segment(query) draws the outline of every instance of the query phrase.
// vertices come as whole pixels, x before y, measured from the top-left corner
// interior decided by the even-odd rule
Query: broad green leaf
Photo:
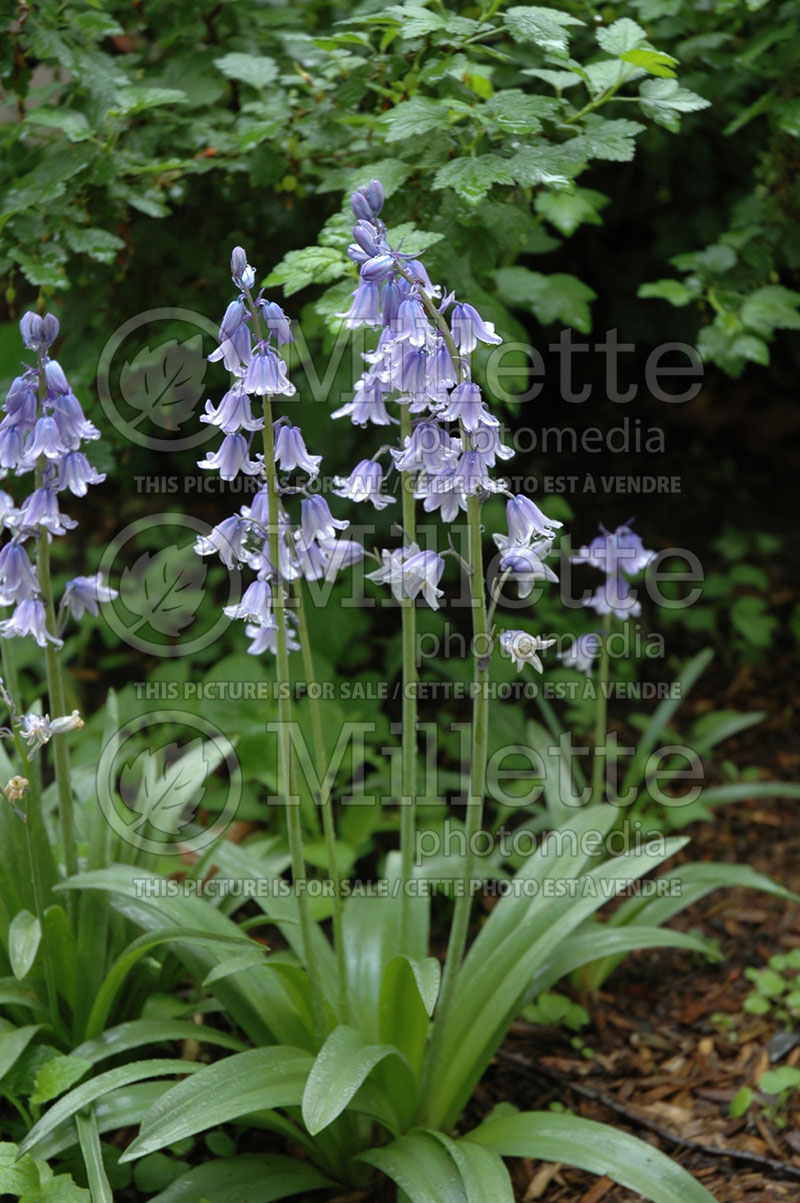
[[[29,911],[23,910],[16,914],[9,925],[8,936],[8,952],[13,974],[19,980],[23,979],[32,968],[41,942],[42,931],[39,919]]]
[[[42,1025],[26,1025],[19,1028],[10,1030],[0,1034],[0,1082],[17,1061],[27,1047]]]
[[[111,1133],[140,1124],[143,1117],[156,1100],[171,1086],[169,1082],[156,1080],[136,1083],[112,1091],[92,1104],[100,1134]],[[41,1161],[50,1161],[66,1150],[78,1145],[78,1136],[73,1116],[59,1125],[38,1144],[36,1154]]]
[[[468,1139],[455,1140],[442,1133],[432,1133],[450,1154],[460,1173],[469,1203],[485,1203],[490,1200],[494,1203],[514,1203],[514,1192],[509,1174],[500,1157]]]
[[[263,56],[232,52],[214,60],[215,65],[226,77],[247,83],[256,89],[260,89],[273,82],[278,77],[278,67],[274,60],[267,56]]]
[[[387,1057],[400,1057],[399,1049],[391,1045],[369,1044],[357,1030],[341,1024],[328,1037],[317,1056],[306,1083],[302,1101],[303,1120],[308,1131],[313,1136],[329,1125],[343,1111],[375,1067]]]
[[[153,1198],[149,1203],[195,1203],[206,1198],[216,1203],[270,1203],[303,1192],[317,1190],[335,1185],[309,1163],[277,1154],[258,1155],[241,1154],[231,1158],[219,1158],[196,1167],[184,1174]]]
[[[46,1062],[37,1072],[35,1091],[31,1098],[32,1103],[40,1105],[51,1101],[62,1094],[83,1077],[91,1069],[92,1063],[88,1060],[73,1054],[68,1056],[57,1056]]]
[[[215,966],[206,976],[202,984],[208,986],[223,978],[234,975],[244,970],[261,965],[264,960],[264,955],[268,951],[265,947],[260,953],[257,946],[252,949],[224,960]]]
[[[90,1190],[92,1203],[113,1203],[113,1196],[104,1165],[96,1119],[92,1110],[86,1115],[77,1115],[75,1121]]]
[[[0,1147],[0,1196],[9,1196],[18,1199],[28,1190],[34,1190],[40,1186],[40,1178],[37,1165],[30,1156],[24,1156],[18,1159],[18,1146],[10,1142],[1,1142]]]
[[[102,1032],[98,1037],[86,1041],[76,1047],[72,1055],[84,1058],[94,1064],[105,1059],[144,1045],[176,1041],[193,1040],[199,1043],[207,1043],[235,1051],[245,1051],[246,1046],[237,1038],[218,1029],[196,1024],[189,1020],[144,1018],[125,1022]]]
[[[651,716],[638,744],[620,789],[620,797],[624,796],[629,789],[643,779],[649,757],[677,711],[713,658],[713,650],[707,647],[684,665],[677,679],[677,688],[673,695],[661,701]]]
[[[401,1137],[386,1147],[371,1149],[359,1155],[360,1159],[374,1166],[392,1179],[412,1203],[470,1203],[461,1175],[453,1159],[434,1134],[423,1130],[415,1130]]]
[[[432,186],[434,189],[453,188],[468,204],[475,205],[481,201],[494,183],[513,184],[514,178],[507,161],[495,155],[488,154],[475,157],[457,158],[443,165],[435,174]]]
[[[92,135],[89,123],[84,113],[75,109],[63,109],[42,105],[29,112],[25,118],[26,124],[32,124],[60,130],[64,133],[70,142],[77,142],[82,141]]]
[[[209,1066],[199,1067],[199,1072],[191,1080],[179,1083],[160,1098],[144,1118],[139,1135],[123,1154],[122,1161],[130,1161],[163,1148],[185,1138],[253,1112],[299,1105],[314,1058],[305,1050],[273,1046],[235,1054]]]
[[[136,963],[156,947],[171,943],[230,946],[251,950],[254,942],[245,936],[220,934],[198,930],[193,931],[180,928],[163,928],[157,931],[137,937],[117,959],[111,967],[94,1002],[87,1026],[87,1037],[96,1036],[101,1032],[121,987]]]
[[[438,1127],[448,1128],[460,1112],[517,1011],[537,967],[544,965],[570,933],[611,897],[661,863],[685,844],[685,840],[660,841],[656,849],[644,848],[626,852],[580,873],[580,888],[563,896],[523,895],[528,904],[518,925],[500,942],[481,942],[481,960],[474,954],[477,940],[459,973],[455,998],[444,1043],[441,1074],[431,1088],[428,1112]],[[530,859],[544,869],[548,858],[538,854]],[[586,848],[577,848],[575,854],[585,856]],[[585,814],[605,808],[586,808]],[[509,911],[504,912],[504,928],[508,921]],[[598,831],[601,841],[603,828],[601,821]],[[574,819],[573,830],[580,830]]]
[[[154,107],[170,106],[183,103],[186,99],[185,93],[177,89],[140,86],[136,85],[120,88],[116,95],[115,111],[126,114],[138,113]]]
[[[573,276],[561,273],[547,276],[520,266],[502,268],[494,273],[501,297],[509,304],[529,309],[544,326],[559,320],[573,326],[584,334],[591,330],[591,315],[588,302],[596,298],[596,293],[587,285]]]
[[[715,1203],[714,1196],[684,1169],[653,1146],[613,1127],[570,1115],[545,1112],[525,1112],[488,1120],[468,1134],[468,1139],[501,1155],[563,1162],[599,1175],[605,1175],[656,1203]]]
[[[71,1118],[85,1107],[111,1091],[146,1079],[167,1076],[195,1074],[204,1067],[196,1063],[174,1059],[154,1059],[134,1063],[107,1071],[75,1088],[55,1103],[27,1134],[20,1147],[21,1151],[25,1152],[34,1148],[63,1121]]]
[[[439,962],[434,958],[427,958],[421,963],[404,956],[398,956],[388,963],[384,971],[379,1002],[379,1036],[384,1043],[394,1045],[401,1050],[416,1073],[420,1068],[429,1026],[428,1021],[433,1012],[438,994],[441,971]]]
[[[563,942],[557,951],[539,971],[534,973],[527,992],[528,996],[533,997],[550,988],[574,971],[602,958],[614,958],[614,966],[629,952],[647,948],[678,947],[716,957],[716,948],[708,941],[692,934],[635,923],[621,927],[592,923],[578,929]],[[610,961],[606,965],[605,981],[612,968]],[[596,980],[590,975],[594,987]]]
[[[28,1191],[20,1198],[19,1203],[93,1203],[90,1192],[78,1186],[69,1174],[60,1174],[45,1180],[35,1191]]]

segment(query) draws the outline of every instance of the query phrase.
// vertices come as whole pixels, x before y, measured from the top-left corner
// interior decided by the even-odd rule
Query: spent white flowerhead
[[[499,640],[502,651],[510,656],[517,671],[521,671],[525,664],[531,665],[536,671],[543,673],[543,665],[537,653],[551,647],[557,641],[553,639],[545,639],[539,636],[532,636],[526,632],[519,630],[506,630],[500,635]]]

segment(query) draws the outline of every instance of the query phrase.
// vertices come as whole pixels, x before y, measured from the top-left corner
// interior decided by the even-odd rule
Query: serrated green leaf
[[[518,89],[507,89],[492,97],[477,113],[483,122],[491,122],[502,130],[514,133],[534,133],[541,129],[542,119],[555,116],[559,109],[558,101],[545,97],[527,95]]]
[[[646,38],[646,33],[636,22],[629,18],[623,16],[607,27],[599,29],[596,34],[597,43],[609,54],[622,56],[641,44]]]
[[[113,262],[117,254],[125,245],[124,240],[109,231],[98,228],[70,226],[65,232],[66,241],[75,252],[87,254],[98,262],[107,263]]]
[[[768,285],[752,293],[744,302],[741,312],[742,321],[749,327],[768,339],[774,329],[800,329],[800,293],[779,285]]]
[[[639,90],[640,106],[645,114],[657,123],[676,133],[680,126],[680,113],[698,111],[709,107],[710,101],[686,89],[680,87],[675,79],[649,79],[642,83]]]
[[[159,88],[131,85],[119,89],[116,94],[115,108],[117,112],[128,115],[141,112],[150,108],[176,105],[185,102],[186,96],[182,90],[167,88]]]
[[[452,160],[444,165],[436,172],[432,186],[435,189],[451,188],[471,205],[478,205],[494,183],[509,185],[514,184],[514,178],[507,161],[493,155],[483,155],[476,157],[465,157]]]
[[[596,158],[619,162],[631,161],[635,154],[635,137],[646,129],[641,123],[625,119],[610,120],[591,114],[584,119],[581,133],[566,144],[576,156],[585,159]]]
[[[390,227],[387,232],[387,239],[390,245],[399,249],[412,256],[417,257],[444,238],[444,234],[418,229],[413,221],[409,221]]]
[[[643,69],[650,74],[660,78],[675,78],[673,67],[678,60],[667,54],[650,49],[638,47],[625,52],[621,57],[625,61]]]
[[[498,270],[494,275],[501,295],[509,304],[529,308],[541,323],[546,325],[560,320],[586,334],[591,330],[591,314],[588,302],[596,298],[596,293],[587,285],[573,276],[563,273],[546,276],[523,267],[512,267]]]
[[[260,89],[273,82],[278,76],[278,67],[272,57],[242,53],[232,52],[214,60],[214,64],[226,77],[246,83],[255,88]]]
[[[277,266],[270,273],[264,282],[266,287],[281,285],[286,297],[312,284],[328,283],[350,273],[352,266],[339,249],[325,246],[314,246],[288,252]]]
[[[676,307],[682,307],[694,299],[694,293],[680,281],[666,278],[641,285],[637,291],[637,296],[643,299],[663,299],[668,301]]]
[[[588,189],[576,188],[574,192],[545,192],[538,195],[535,200],[535,209],[563,234],[569,236],[583,223],[599,225],[603,223],[598,211],[608,204],[609,198],[601,193]]]
[[[447,102],[421,97],[416,97],[407,101],[403,101],[382,117],[381,123],[386,130],[385,139],[389,143],[429,133],[445,127],[450,106]]]
[[[516,42],[532,42],[546,50],[559,54],[565,54],[568,47],[569,27],[583,25],[583,21],[561,10],[534,6],[516,6],[505,12],[504,23]]]

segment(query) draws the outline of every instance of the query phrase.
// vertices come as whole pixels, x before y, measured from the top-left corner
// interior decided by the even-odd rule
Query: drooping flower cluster
[[[258,292],[254,296],[255,272],[239,246],[231,254],[231,276],[239,294],[228,306],[219,328],[219,346],[208,359],[223,362],[231,375],[231,386],[216,407],[208,400],[201,421],[218,427],[224,436],[219,448],[199,462],[200,467],[217,471],[224,480],[233,480],[241,473],[255,477],[262,483],[249,504],[196,540],[195,551],[201,556],[217,554],[228,569],[245,566],[257,574],[238,603],[225,607],[227,617],[244,620],[251,643],[249,653],[275,652],[278,627],[274,611],[277,589],[285,603],[287,584],[302,577],[309,581],[332,581],[341,569],[360,560],[364,551],[358,543],[336,536],[350,524],[334,518],[325,499],[309,488],[318,475],[322,456],[309,454],[300,429],[282,415],[272,422],[273,460],[278,474],[278,562],[274,565],[270,547],[269,490],[263,450],[254,445],[254,438],[263,439],[265,417],[253,413],[252,397],[293,396],[296,392],[277,349],[293,340],[290,324],[281,307]],[[299,648],[292,610],[287,610],[287,644],[290,651]],[[299,522],[292,524],[285,506],[286,498],[301,495]]]
[[[348,327],[369,326],[379,331],[376,349],[365,354],[366,369],[355,385],[353,399],[332,414],[362,426],[396,423],[387,406],[392,402],[406,411],[406,426],[411,428],[399,447],[383,449],[389,458],[385,473],[379,457],[361,461],[349,476],[336,479],[335,491],[345,499],[368,502],[379,510],[395,499],[383,492],[384,477],[393,471],[406,475],[426,514],[438,513],[447,524],[468,508],[468,499],[498,493],[507,495],[508,535],[494,535],[500,555],[499,572],[519,582],[521,597],[530,595],[535,580],[558,580],[545,561],[560,523],[547,517],[526,497],[512,494],[493,474],[514,452],[502,442],[500,422],[485,403],[479,386],[471,377],[470,356],[478,344],[500,344],[502,340],[471,304],[460,302],[433,285],[423,263],[390,246],[381,213],[385,196],[378,180],[354,192],[350,202],[356,219],[348,254],[359,269],[359,281],[344,319]],[[444,561],[435,551],[422,551],[409,539],[400,551],[382,552],[383,564],[370,578],[389,585],[398,600],[423,596],[430,606],[437,607]]]
[[[629,581],[647,567],[656,553],[645,548],[639,535],[631,530],[629,522],[610,532],[600,525],[601,533],[587,545],[580,548],[571,558],[574,564],[587,564],[603,572],[607,578],[584,604],[600,615],[612,614],[621,619],[634,618],[641,614],[641,605],[631,590]]]
[[[98,576],[78,576],[67,584],[59,610],[56,629],[50,629],[36,565],[30,558],[28,546],[44,535],[48,542],[74,528],[78,524],[60,510],[58,494],[68,491],[81,498],[91,485],[103,482],[105,475],[96,471],[82,449],[83,444],[100,438],[100,432],[85,416],[58,361],[50,357],[49,350],[59,334],[59,323],[51,313],[43,317],[28,311],[19,324],[24,347],[36,353],[36,366],[29,366],[12,382],[3,407],[4,416],[0,422],[0,468],[19,476],[34,472],[34,489],[18,507],[6,492],[0,493],[0,523],[12,536],[0,551],[0,606],[15,606],[12,615],[0,622],[0,637],[32,636],[42,648],[48,643],[61,647],[60,630],[67,613],[79,620],[87,609],[97,616],[99,604],[118,596]]]

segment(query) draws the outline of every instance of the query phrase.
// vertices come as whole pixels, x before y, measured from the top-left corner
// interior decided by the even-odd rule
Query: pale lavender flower
[[[399,601],[408,599],[413,600],[421,593],[428,605],[434,609],[439,609],[439,599],[444,593],[437,587],[445,567],[443,558],[431,550],[421,551],[415,542],[407,547],[391,551],[382,551],[382,566],[376,571],[366,574],[368,579],[389,585],[394,597]]]
[[[536,582],[542,580],[558,583],[557,575],[544,562],[544,558],[551,549],[551,542],[549,541],[537,547],[511,546],[501,555],[499,566],[500,573],[508,576],[518,584],[519,597],[524,599],[530,595]]]
[[[254,431],[262,431],[264,423],[263,418],[254,416],[251,409],[251,400],[240,383],[238,383],[225,394],[215,409],[210,400],[206,402],[204,414],[199,417],[201,422],[218,426],[225,433],[234,433],[241,430]]]
[[[587,608],[591,608],[599,615],[611,614],[622,620],[639,617],[642,611],[640,602],[632,595],[630,586],[621,572],[615,575],[608,576],[605,582],[597,588],[591,598],[584,603]]]
[[[518,544],[528,544],[538,536],[550,538],[556,529],[563,525],[560,521],[548,518],[530,499],[523,495],[516,495],[509,500],[506,507],[506,514],[509,531],[509,541]]]
[[[357,502],[369,501],[379,511],[396,499],[382,493],[383,472],[381,466],[377,461],[365,459],[359,462],[348,477],[334,477],[334,486],[333,491],[337,496]]]
[[[250,584],[238,604],[232,604],[224,607],[224,613],[231,619],[242,619],[252,624],[269,627],[275,625],[275,619],[272,610],[272,591],[268,582],[262,579],[258,579]]]
[[[106,474],[97,472],[82,452],[73,451],[66,454],[59,465],[56,486],[60,490],[67,489],[75,496],[85,496],[88,490],[88,486],[101,483],[106,479]]]
[[[275,435],[275,461],[283,471],[291,471],[298,468],[314,477],[318,474],[319,467],[322,459],[321,455],[309,455],[301,433],[298,427],[287,425],[280,425],[277,429]]]
[[[195,542],[194,551],[201,556],[217,554],[228,569],[233,569],[241,563],[246,562],[248,554],[245,550],[244,545],[251,528],[245,516],[235,515],[224,520],[213,528],[207,536],[200,535]]]
[[[287,377],[285,364],[271,348],[263,345],[259,350],[252,354],[244,378],[244,391],[258,395],[293,395],[296,391],[295,387]]]
[[[576,564],[587,564],[604,572],[609,576],[622,572],[632,578],[645,568],[655,556],[656,552],[645,549],[639,535],[632,531],[629,524],[624,524],[611,533],[601,526],[601,533],[589,544],[578,549],[572,557],[572,562]]]
[[[344,530],[350,525],[349,521],[334,518],[327,503],[324,498],[317,494],[302,500],[301,505],[301,528],[304,541],[308,546],[313,540],[336,539],[336,530]]]
[[[58,649],[64,642],[49,632],[46,623],[46,612],[43,603],[37,599],[28,598],[19,603],[10,618],[0,622],[0,635],[4,638],[32,636],[40,647],[45,648],[48,642]]]
[[[473,352],[479,341],[488,344],[500,345],[503,340],[495,333],[494,326],[491,322],[485,322],[475,308],[466,302],[454,306],[450,319],[451,330],[454,341],[462,353],[468,354]]]
[[[570,667],[587,675],[591,673],[594,662],[600,652],[601,640],[600,633],[594,631],[579,635],[572,642],[567,650],[558,656],[565,667]]]
[[[30,561],[24,548],[16,542],[9,542],[0,551],[0,605],[5,606],[18,603],[39,593],[39,585],[36,570]]]
[[[199,467],[218,471],[222,479],[233,480],[241,472],[248,475],[257,475],[261,470],[261,459],[250,460],[248,443],[242,434],[234,433],[225,436],[224,440],[216,452],[207,454],[205,458],[197,463]]]
[[[37,489],[23,502],[22,506],[7,517],[6,524],[24,535],[38,534],[39,528],[45,529],[49,534],[59,536],[76,527],[77,523],[59,510],[58,501],[55,491],[50,487],[44,486]]]
[[[101,574],[97,573],[91,576],[78,576],[69,581],[65,589],[62,603],[69,611],[76,620],[80,620],[86,611],[96,617],[99,615],[99,604],[111,601],[119,596],[118,591],[112,588],[104,583]]]

